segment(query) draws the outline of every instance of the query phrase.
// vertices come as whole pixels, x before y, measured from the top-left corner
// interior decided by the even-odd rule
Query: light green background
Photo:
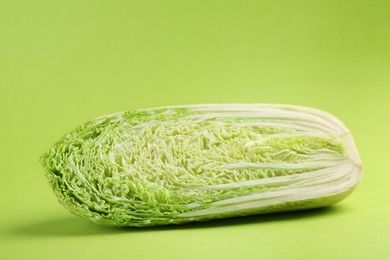
[[[189,1],[47,1],[4,1],[0,2],[0,207],[0,259],[313,259],[389,259],[390,253],[390,118],[390,1],[362,1],[245,1]],[[334,113],[352,130],[364,164],[365,176],[357,190],[343,202],[328,209],[225,220],[201,224],[147,229],[116,229],[95,225],[68,213],[58,202],[47,184],[38,158],[62,135],[84,122],[99,115],[136,108],[202,103],[285,103],[316,107]]]

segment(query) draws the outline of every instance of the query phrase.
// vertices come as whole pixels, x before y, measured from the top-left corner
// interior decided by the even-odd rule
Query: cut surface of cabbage
[[[362,164],[350,132],[340,121],[330,114],[316,109],[290,105],[268,104],[208,104],[133,110],[102,116],[84,124],[63,137],[41,158],[50,184],[59,200],[69,211],[98,223],[117,226],[135,226],[140,227],[191,222],[230,217],[321,207],[336,203],[348,196],[355,188],[362,176]]]

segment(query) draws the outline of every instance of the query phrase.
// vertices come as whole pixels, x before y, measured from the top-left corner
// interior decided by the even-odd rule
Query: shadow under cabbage
[[[93,223],[89,221],[73,215],[69,215],[68,217],[65,217],[54,219],[33,223],[19,227],[11,232],[13,233],[11,234],[18,235],[42,237],[53,237],[76,236],[84,236],[112,234],[116,234],[126,231],[119,228],[111,227],[99,225]]]
[[[195,222],[179,225],[170,225],[144,228],[126,227],[113,227],[96,224],[76,216],[69,215],[69,217],[56,219],[35,223],[21,227],[11,233],[15,234],[20,234],[30,236],[44,237],[79,236],[109,235],[114,234],[140,232],[163,231],[170,231],[188,229],[205,229],[232,226],[258,224],[270,222],[281,221],[302,220],[315,217],[324,216],[331,214],[337,214],[345,210],[344,206],[336,205],[338,206],[330,206],[322,208],[299,211],[247,216],[213,220],[202,222]]]
[[[179,225],[171,225],[152,227],[146,229],[149,230],[158,230],[181,229],[190,229],[209,228],[224,227],[238,225],[243,225],[258,224],[270,222],[285,221],[302,220],[317,217],[322,217],[326,216],[330,214],[338,214],[345,210],[345,206],[335,205],[325,207],[295,211],[281,212],[265,214],[244,216],[239,217],[235,217],[205,221],[187,223]]]

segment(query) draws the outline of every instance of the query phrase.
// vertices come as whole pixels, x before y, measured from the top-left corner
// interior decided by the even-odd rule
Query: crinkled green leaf
[[[102,116],[81,126],[58,141],[41,159],[51,186],[62,204],[72,212],[98,223],[120,226],[148,226],[181,223],[227,217],[320,207],[340,201],[350,193],[359,181],[362,173],[361,163],[350,133],[340,121],[325,112],[309,108],[295,106],[256,104],[250,105],[229,104],[225,105],[199,105],[137,110]]]

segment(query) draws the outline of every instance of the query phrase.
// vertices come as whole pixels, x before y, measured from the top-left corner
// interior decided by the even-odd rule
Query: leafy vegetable
[[[147,226],[183,223],[236,216],[321,207],[335,203],[347,197],[360,180],[362,173],[361,162],[350,133],[342,123],[330,114],[310,108],[286,105],[256,104],[228,104],[224,105],[198,105],[137,110],[102,116],[81,126],[58,141],[41,160],[46,169],[49,182],[60,201],[71,212],[99,223],[118,226]]]

